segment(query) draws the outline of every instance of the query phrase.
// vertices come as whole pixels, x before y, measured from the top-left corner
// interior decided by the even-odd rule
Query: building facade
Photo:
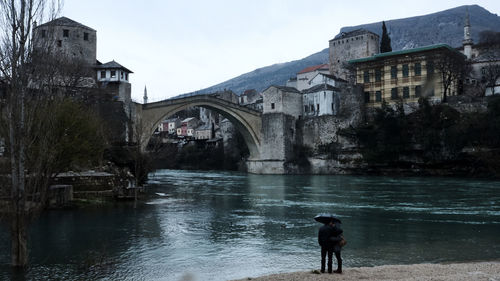
[[[33,30],[34,35],[33,40],[35,48],[43,48],[43,50],[48,50],[55,55],[64,55],[73,60],[81,60],[91,66],[96,65],[96,40],[97,42],[96,30],[65,17],[61,17],[51,21],[35,27]]]
[[[271,86],[264,91],[263,92],[263,114],[272,113],[282,113],[293,116],[298,119],[302,116],[302,93],[294,88],[283,86]]]
[[[465,61],[465,57],[456,50],[445,44],[439,44],[419,48],[378,54],[370,57],[348,61],[356,68],[356,73],[355,77],[357,83],[363,85],[366,104],[370,106],[381,106],[382,102],[392,104],[401,101],[405,103],[417,102],[420,97],[427,97],[430,99],[440,100],[444,98],[443,69],[441,66],[449,57],[457,57]],[[447,95],[457,95],[457,82],[449,86]]]
[[[372,32],[363,29],[359,29],[349,32],[343,32],[335,37],[335,38],[329,41],[329,58],[330,74],[346,80],[351,80],[350,73],[347,61],[360,58],[372,56],[379,53],[379,36]]]
[[[307,89],[311,87],[310,82],[312,78],[313,78],[320,73],[327,74],[329,74],[329,68],[328,64],[322,64],[320,65],[319,65],[308,67],[304,69],[297,73],[296,82],[296,86],[297,90],[301,91]]]

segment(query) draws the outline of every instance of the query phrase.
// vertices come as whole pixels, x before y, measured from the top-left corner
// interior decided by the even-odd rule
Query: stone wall
[[[287,114],[293,116],[297,118],[302,115],[302,94],[294,89],[295,92],[286,91],[274,86],[272,86],[263,93],[263,113],[282,113]]]
[[[295,143],[296,131],[296,119],[292,116],[280,113],[270,113],[262,115],[262,137],[261,160],[272,160],[287,161],[293,154],[293,147]]]
[[[330,70],[331,74],[344,79],[348,79],[349,77],[348,73],[344,66],[349,60],[371,56],[379,53],[379,36],[369,31],[362,32],[351,32],[343,36],[340,36],[329,41],[329,52]]]
[[[338,135],[339,130],[351,127],[356,127],[360,124],[365,121],[365,116],[364,103],[361,86],[344,86],[339,93],[340,102],[338,115],[326,115],[302,120],[299,124],[300,132],[302,136],[301,140],[303,145],[310,147],[315,151],[319,145],[323,145],[335,142],[341,142],[344,140]],[[344,144],[351,146],[351,144]]]
[[[57,20],[39,26],[34,29],[34,38],[35,48],[40,48],[53,50],[57,53],[63,54],[72,59],[77,59],[85,61],[89,65],[96,65],[96,42],[97,40],[96,31],[73,22],[69,25],[63,20]]]

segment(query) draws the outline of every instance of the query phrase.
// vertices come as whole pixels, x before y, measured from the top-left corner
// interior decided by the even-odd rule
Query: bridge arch
[[[136,112],[142,133],[142,143],[144,149],[155,130],[162,121],[178,112],[193,106],[202,107],[209,109],[220,114],[229,120],[242,135],[248,147],[250,154],[249,160],[256,160],[260,159],[261,138],[261,113],[259,112],[219,98],[209,95],[198,95],[194,96],[175,99],[171,99],[153,103],[143,104],[137,104]]]

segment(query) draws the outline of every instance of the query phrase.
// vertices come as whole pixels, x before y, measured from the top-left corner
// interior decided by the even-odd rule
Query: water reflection
[[[319,212],[327,211],[335,213],[342,219],[345,233],[349,242],[344,253],[346,266],[366,266],[383,264],[500,259],[500,205],[499,182],[455,179],[441,179],[333,176],[267,176],[217,172],[157,171],[149,183],[150,198],[136,209],[131,206],[122,204],[108,208],[50,212],[41,217],[32,227],[31,259],[33,267],[27,275],[28,279],[43,280],[55,275],[56,279],[169,280],[179,280],[188,273],[197,280],[218,280],[242,278],[280,272],[317,268],[319,255],[316,237],[319,226],[312,218]],[[8,246],[1,244],[0,263],[8,264]],[[0,273],[0,280],[10,275],[5,265]],[[1,230],[0,239],[7,241],[6,231]]]

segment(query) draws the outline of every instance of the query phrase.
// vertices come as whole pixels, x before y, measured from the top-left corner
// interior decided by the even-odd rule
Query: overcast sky
[[[113,59],[134,72],[130,78],[132,85],[132,97],[141,103],[145,85],[148,90],[149,101],[157,101],[208,87],[268,65],[300,59],[328,47],[328,41],[334,37],[343,26],[350,26],[427,14],[463,5],[477,4],[496,14],[500,14],[500,0],[470,2],[458,0],[448,1],[423,0],[415,1],[327,1],[283,0],[205,0],[176,1],[168,0],[150,0],[146,1],[128,0],[115,1],[107,0],[65,0],[61,16],[65,16],[97,30],[97,59],[104,63]]]

